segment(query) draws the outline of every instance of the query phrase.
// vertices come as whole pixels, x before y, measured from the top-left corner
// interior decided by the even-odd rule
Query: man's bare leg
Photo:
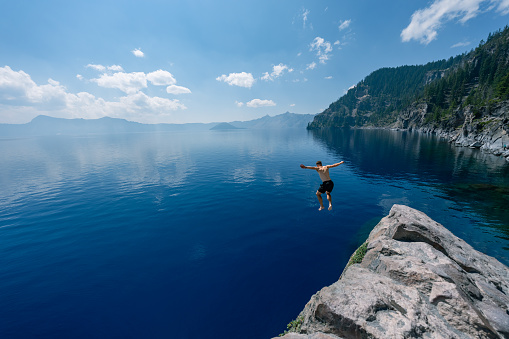
[[[316,193],[318,200],[320,204],[320,206],[319,211],[323,210],[325,208],[323,204],[323,197],[322,199],[321,194],[318,190]]]
[[[329,211],[332,210],[332,200],[330,192],[326,192],[327,194],[327,199],[329,203],[328,211],[329,209]]]

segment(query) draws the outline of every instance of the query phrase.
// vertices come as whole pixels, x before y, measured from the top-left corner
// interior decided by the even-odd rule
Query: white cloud
[[[241,102],[235,101],[235,103],[238,107],[242,107],[244,104],[245,103]]]
[[[57,81],[50,78],[49,77],[48,82],[49,84],[56,87],[61,85],[60,84],[58,81]]]
[[[103,72],[107,70],[116,71],[123,71],[123,69],[122,67],[118,65],[106,66],[98,64],[89,64],[85,67],[90,68],[91,68],[97,71]]]
[[[82,75],[81,74],[77,74],[76,77],[78,80],[83,80],[84,79]]]
[[[166,88],[167,93],[179,95],[177,94],[190,94],[191,92],[191,90],[185,87],[181,86],[173,85],[171,85]]]
[[[14,71],[8,66],[0,67],[0,103],[8,105],[21,106],[39,106],[44,107],[49,106],[62,107],[64,103],[65,88],[56,81],[52,79],[48,79],[48,84],[44,85],[37,85],[25,71]]]
[[[130,52],[132,52],[134,56],[141,58],[145,56],[143,52],[139,49],[135,49]]]
[[[227,76],[224,74],[219,77],[216,78],[217,81],[222,81],[227,83],[231,86],[235,85],[236,86],[242,87],[251,88],[255,81],[251,73],[242,72],[240,73],[231,73]]]
[[[124,92],[130,94],[135,93],[143,88],[147,88],[147,76],[142,72],[135,72],[129,73],[119,72],[111,75],[107,74],[102,74],[99,78],[90,80],[93,82],[96,82],[99,86],[107,88],[114,88],[119,89]]]
[[[497,11],[501,12],[503,16],[509,14],[509,0],[501,0],[497,9]]]
[[[161,118],[171,116],[171,111],[187,109],[185,105],[176,100],[157,97],[151,97],[141,92],[130,93],[116,101],[107,101],[86,92],[81,92],[76,94],[67,92],[66,88],[57,81],[49,78],[47,84],[37,85],[25,71],[14,71],[8,66],[0,67],[0,105],[3,116],[11,116],[14,122],[23,123],[40,114],[44,114],[57,117],[74,118],[96,118],[107,116],[121,118],[142,122],[160,122]]]
[[[294,70],[290,68],[286,65],[284,65],[281,63],[278,65],[273,66],[273,70],[270,74],[267,72],[265,72],[261,79],[263,80],[270,81],[268,80],[275,81],[273,80],[282,76],[285,70],[286,70],[290,73],[294,71]]]
[[[351,22],[350,18],[349,20],[340,21],[340,23],[339,27],[338,27],[340,31],[345,29],[349,27]]]
[[[312,70],[316,68],[317,64],[314,62],[313,62],[309,64],[306,69],[308,70]]]
[[[271,100],[254,99],[246,103],[247,108],[248,107],[255,108],[261,107],[276,106],[276,103]]]
[[[129,94],[135,93],[146,87],[147,89],[147,80],[153,85],[160,86],[168,86],[167,91],[168,93],[175,94],[192,93],[189,89],[181,86],[176,86],[176,80],[170,72],[159,69],[159,70],[146,74],[143,72],[133,72],[131,73],[119,72],[111,74],[104,73],[98,78],[90,80],[96,83],[100,86],[107,88],[115,88]]]
[[[323,79],[325,79],[329,80],[334,78],[332,76],[328,76]]]
[[[107,69],[113,71],[123,71],[123,68],[119,65],[111,65],[113,66],[108,66]]]
[[[102,65],[94,64],[89,64],[85,67],[90,68],[91,68],[98,71],[102,71],[101,72],[106,70],[106,67]]]
[[[143,111],[147,111],[153,113],[161,112],[167,109],[172,110],[183,109],[187,108],[176,99],[172,100],[166,98],[154,97],[150,97],[145,94],[146,93],[140,92],[135,93],[135,94],[120,98],[119,102],[124,110],[127,106],[130,112],[137,113]]]
[[[166,86],[169,85],[175,85],[177,81],[176,80],[170,72],[159,69],[159,70],[152,72],[147,74],[147,80],[149,81],[154,85]]]
[[[296,105],[294,104],[290,104],[290,107],[294,107]]]
[[[467,46],[471,44],[470,42],[459,42],[451,46],[451,48],[463,47]]]
[[[310,11],[306,9],[304,9],[302,14],[303,22],[303,28],[307,27],[306,26],[306,25]]]
[[[411,40],[417,40],[424,44],[428,44],[437,38],[438,31],[444,23],[457,19],[461,24],[473,18],[485,10],[490,10],[496,7],[496,10],[504,15],[509,13],[509,0],[435,0],[429,7],[415,11],[412,15],[410,24],[401,32],[401,37],[403,42],[407,42]],[[482,5],[487,6],[487,9],[481,9]]]
[[[326,41],[322,38],[320,37],[316,37],[310,45],[310,51],[316,51],[316,53],[319,59],[320,63],[326,64],[324,63],[329,59],[332,48],[330,42]]]

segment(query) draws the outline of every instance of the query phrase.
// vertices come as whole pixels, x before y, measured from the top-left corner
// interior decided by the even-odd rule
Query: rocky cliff
[[[313,296],[292,326],[292,332],[284,335],[284,339],[384,338],[509,338],[509,268],[493,258],[479,252],[423,213],[406,206],[394,205],[388,215],[371,232],[364,246],[367,250],[363,258],[358,258],[360,262],[347,266],[339,280],[330,286],[324,288]]]
[[[426,123],[426,115],[429,110],[427,103],[421,103],[412,105],[403,111],[399,116],[396,122],[390,127],[395,128],[413,130],[429,133],[433,133],[445,138],[459,146],[475,148],[479,148],[484,151],[494,154],[498,156],[503,155],[509,162],[509,153],[508,149],[509,145],[509,100],[496,103],[489,107],[482,107],[478,110],[472,106],[468,106],[456,109],[447,122],[440,125]]]

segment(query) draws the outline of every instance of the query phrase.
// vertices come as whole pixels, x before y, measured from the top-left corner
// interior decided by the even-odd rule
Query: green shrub
[[[361,263],[367,251],[368,242],[366,241],[358,248],[352,256],[347,266],[349,266],[353,264]]]
[[[280,337],[285,335],[291,332],[299,333],[303,322],[304,318],[303,316],[299,316],[298,318],[290,322],[287,326],[287,331],[286,329],[283,333],[279,334]]]

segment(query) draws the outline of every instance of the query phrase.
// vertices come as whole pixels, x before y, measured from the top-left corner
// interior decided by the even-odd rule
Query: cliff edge
[[[389,213],[371,232],[365,244],[367,251],[359,263],[347,265],[338,281],[313,295],[295,322],[291,332],[284,335],[284,339],[392,338],[509,338],[509,268],[494,258],[479,252],[423,213],[404,205],[394,205]]]

